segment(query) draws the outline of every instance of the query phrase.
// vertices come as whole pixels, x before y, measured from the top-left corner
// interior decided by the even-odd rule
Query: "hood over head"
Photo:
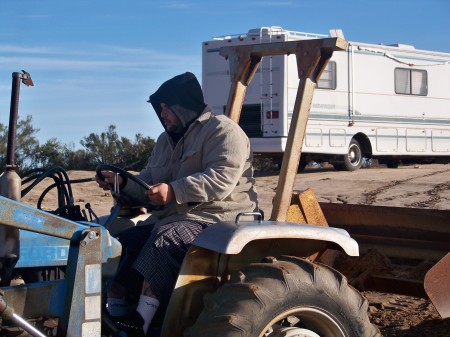
[[[204,101],[204,99],[201,87],[195,75],[187,71],[186,73],[176,76],[168,80],[161,85],[156,92],[151,95],[148,100],[152,105],[159,119],[162,123],[161,114],[161,103],[165,103],[180,120],[183,126],[184,130],[198,117],[202,114],[207,105]]]

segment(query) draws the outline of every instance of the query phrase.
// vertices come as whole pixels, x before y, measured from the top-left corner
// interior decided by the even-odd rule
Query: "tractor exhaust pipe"
[[[15,157],[17,124],[20,87],[20,81],[28,86],[33,86],[30,74],[25,71],[12,73],[12,83],[11,100],[7,150],[5,171],[0,176],[0,195],[7,198],[18,201],[21,199],[21,179],[16,171]],[[12,270],[18,260],[20,251],[19,230],[16,228],[8,227],[0,224],[0,286],[8,286],[12,277]]]
[[[10,116],[8,134],[7,152],[6,159],[6,169],[11,168],[15,168],[15,159],[16,137],[17,124],[18,114],[19,98],[20,90],[20,80],[27,85],[33,85],[33,83],[30,76],[28,72],[23,71],[23,73],[17,72],[12,72],[12,86],[11,95]]]
[[[22,72],[12,72],[12,79],[11,102],[10,111],[10,115],[8,133],[8,137],[5,172],[0,177],[0,195],[17,201],[21,200],[21,180],[16,171],[15,157],[16,143],[16,136],[18,115],[20,84],[20,79],[26,86],[34,86],[30,74],[23,70]]]

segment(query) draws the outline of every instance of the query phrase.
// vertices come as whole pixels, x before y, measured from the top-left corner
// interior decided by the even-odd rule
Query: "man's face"
[[[161,103],[161,107],[162,109],[161,113],[161,117],[166,127],[167,131],[174,133],[182,133],[183,131],[183,127],[180,120],[179,119],[168,107],[165,103]]]

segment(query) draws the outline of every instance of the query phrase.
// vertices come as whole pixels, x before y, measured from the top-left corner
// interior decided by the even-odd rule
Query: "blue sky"
[[[307,1],[295,0],[225,1],[182,0],[178,1],[136,0],[65,0],[0,0],[0,122],[7,125],[9,117],[12,72],[24,69],[30,73],[34,82],[34,87],[21,86],[19,112],[21,118],[32,114],[34,127],[40,129],[37,136],[41,144],[53,137],[64,143],[80,147],[79,141],[93,132],[100,133],[111,124],[116,125],[118,134],[133,139],[137,132],[156,139],[162,128],[147,100],[163,81],[185,71],[192,71],[201,81],[201,43],[213,37],[246,32],[250,29],[265,26],[280,26],[288,30],[328,34],[330,29],[342,29],[347,40],[352,41],[389,44],[393,43],[412,44],[418,49],[432,50],[450,53],[450,0],[389,0]]]

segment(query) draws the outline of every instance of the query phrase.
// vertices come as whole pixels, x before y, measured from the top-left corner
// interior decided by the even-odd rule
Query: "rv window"
[[[416,70],[400,68],[395,68],[395,93],[399,94],[416,95],[426,96],[428,91],[427,78],[427,72],[424,70]]]
[[[261,116],[262,106],[259,104],[245,104],[242,108],[240,117],[239,121],[239,125],[243,130],[249,138],[258,138],[263,136],[262,131]],[[223,112],[225,113],[226,106],[223,106]]]
[[[336,89],[336,62],[332,61],[330,61],[325,68],[317,84],[317,88],[324,89],[329,89],[333,90]]]

